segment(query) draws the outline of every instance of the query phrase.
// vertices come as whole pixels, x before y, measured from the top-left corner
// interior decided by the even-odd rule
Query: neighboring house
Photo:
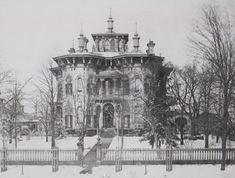
[[[39,118],[37,118],[35,114],[31,113],[27,113],[23,112],[22,114],[17,116],[17,126],[22,134],[27,134],[29,130],[31,133],[35,133],[40,130],[38,129],[41,128],[41,124]]]
[[[39,128],[41,128],[41,124],[39,119],[35,114],[31,113],[25,113],[24,110],[24,106],[19,104],[18,106],[17,104],[16,126],[17,126],[18,133],[23,134],[35,133],[39,131]],[[5,134],[13,136],[14,134],[15,117],[11,117],[14,115],[9,111],[9,108],[4,105],[6,105],[4,99],[0,99],[0,133],[1,135],[4,127],[5,129]]]
[[[136,30],[133,38],[133,50],[129,51],[128,48],[129,33],[115,33],[113,30],[113,20],[111,15],[108,20],[108,31],[105,33],[98,33],[92,34],[94,44],[91,53],[87,50],[88,39],[81,33],[78,39],[78,49],[70,48],[69,53],[53,58],[58,66],[51,69],[57,80],[58,85],[57,106],[57,110],[58,116],[66,129],[74,129],[79,128],[79,124],[85,122],[87,127],[97,129],[118,128],[133,129],[142,127],[143,122],[140,111],[143,104],[135,98],[135,94],[139,92],[144,95],[148,91],[152,81],[149,77],[152,74],[148,67],[149,64],[153,63],[157,65],[156,71],[160,73],[162,78],[166,78],[170,71],[168,67],[163,66],[163,57],[154,55],[154,42],[149,40],[147,51],[143,53],[139,48],[139,42],[140,38]]]

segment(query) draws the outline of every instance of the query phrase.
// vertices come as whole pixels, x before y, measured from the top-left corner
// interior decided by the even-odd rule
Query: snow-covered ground
[[[35,136],[33,137],[31,137],[30,140],[27,140],[26,137],[22,137],[22,141],[18,141],[17,144],[17,148],[20,149],[50,149],[51,147],[50,136],[48,142],[45,141],[45,137]],[[56,146],[60,148],[58,149],[77,149],[77,147],[78,137],[67,137],[62,139],[56,140]],[[97,135],[96,135],[92,137],[85,137],[84,142],[84,155],[96,144],[97,140]],[[15,147],[14,140],[12,144],[7,144],[7,148],[11,148],[14,149]],[[0,147],[1,149],[2,145],[2,143]]]
[[[123,148],[126,149],[151,149],[151,144],[150,146],[149,141],[139,141],[143,138],[141,137],[128,137],[124,136]],[[198,140],[192,141],[194,140],[189,140],[185,139],[184,141],[184,145],[180,145],[178,142],[178,146],[181,148],[204,148],[205,142],[204,140]],[[118,145],[120,146],[121,142],[121,137],[116,137],[118,136],[114,137],[110,145],[109,149],[115,149],[119,146]],[[218,143],[216,143],[216,138],[214,137],[210,137],[209,140],[209,147],[212,148],[220,148],[221,146],[221,141],[220,139]],[[233,141],[227,141],[227,146],[228,148],[235,147],[235,142]],[[161,148],[165,148],[165,145],[162,145]]]
[[[135,137],[137,136],[132,137],[128,137],[124,136],[123,148],[126,149],[148,149],[152,147],[150,146],[148,141],[139,141],[143,138],[141,137]],[[121,137],[115,136],[112,140],[111,145],[110,143],[109,149],[115,149],[119,146],[121,145]]]
[[[77,177],[82,178],[120,178],[124,177],[129,178],[234,178],[235,172],[235,165],[227,166],[225,171],[220,171],[220,165],[176,165],[173,166],[173,170],[170,172],[166,172],[166,167],[163,165],[147,165],[147,173],[145,176],[145,166],[141,166],[135,165],[137,166],[123,166],[122,172],[115,172],[115,166],[102,166],[93,168],[92,174],[79,174],[82,168],[77,166],[60,166],[58,172],[52,172],[52,166],[24,166],[22,175],[22,166],[8,166],[8,171],[6,172],[0,173],[0,178],[60,178],[73,178]]]

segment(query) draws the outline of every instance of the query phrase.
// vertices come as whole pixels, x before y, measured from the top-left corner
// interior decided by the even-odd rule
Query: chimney
[[[155,43],[151,40],[149,40],[149,43],[147,45],[148,49],[146,51],[147,54],[150,55],[154,55],[154,51]]]

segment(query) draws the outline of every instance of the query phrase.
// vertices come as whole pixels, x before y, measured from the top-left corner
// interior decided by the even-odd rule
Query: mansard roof
[[[106,32],[108,33],[97,33],[91,34],[94,41],[96,38],[109,37],[122,38],[123,39],[127,42],[128,42],[128,38],[129,34],[127,33],[119,33],[111,32],[113,33]]]
[[[79,53],[81,52],[76,52],[74,53],[70,53],[63,55],[55,57],[52,58],[55,60],[55,61],[62,58],[79,57],[77,58],[82,57],[87,58],[85,57],[92,58],[109,59],[114,59],[128,57],[148,57],[162,59],[163,57],[152,55],[148,55],[147,53],[139,52],[126,52],[122,53],[118,52],[85,52]]]

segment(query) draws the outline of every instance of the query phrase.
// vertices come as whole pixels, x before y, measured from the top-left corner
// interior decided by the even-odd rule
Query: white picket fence
[[[150,161],[154,162],[162,162],[166,161],[168,155],[173,162],[190,163],[194,161],[200,162],[201,161],[204,163],[218,162],[222,160],[222,148],[211,148],[207,149],[203,148],[199,149],[175,149],[170,150],[164,149],[126,149],[120,150],[112,149],[114,150],[108,149],[101,149],[101,159],[100,161],[104,163],[107,162],[115,164],[115,160],[117,159],[117,154],[121,161],[131,161],[142,162],[140,161],[146,162]],[[37,164],[46,162],[51,163],[52,161],[52,150],[48,149],[42,150],[32,150],[13,149],[6,150],[6,154],[4,154],[2,150],[0,150],[0,160],[3,160],[3,154],[6,155],[6,162],[13,164],[21,162],[25,164],[29,163],[32,164]],[[81,155],[79,156],[78,150],[74,149],[60,150],[59,148],[58,153],[58,162],[65,164],[77,164],[81,159]],[[230,163],[235,163],[235,148],[226,149],[226,160],[232,162]]]
[[[32,162],[30,163],[35,162],[36,165],[36,162],[51,162],[52,160],[52,150],[48,149],[40,150],[41,149],[36,150],[18,149],[7,149],[7,162],[25,162],[23,163]],[[59,150],[58,159],[59,162],[74,162],[79,160],[81,156],[79,158],[78,151],[79,150],[73,149],[70,150],[68,149],[64,150]],[[4,159],[2,157],[2,150],[0,150],[1,154],[0,155],[0,160]]]
[[[121,156],[121,160],[124,161],[166,161],[167,149],[126,149],[120,150],[112,149],[114,150],[108,149],[104,149],[106,150],[102,150],[102,160],[103,162],[108,161],[115,161],[116,157],[117,154]],[[210,162],[217,161],[221,161],[222,159],[222,149],[220,148],[211,148],[207,149],[203,148],[195,149],[177,149],[167,150],[171,152],[171,157],[172,161],[186,161],[184,162],[191,161],[206,161]],[[233,161],[235,161],[235,148],[230,148],[232,149],[226,149],[226,160]]]

